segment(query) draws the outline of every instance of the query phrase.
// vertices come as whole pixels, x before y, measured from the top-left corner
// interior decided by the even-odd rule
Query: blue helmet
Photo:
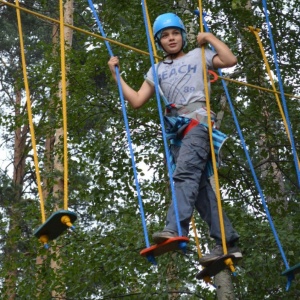
[[[181,29],[180,30],[182,35],[183,41],[183,49],[187,44],[186,30],[182,21],[176,14],[172,13],[166,13],[157,17],[153,25],[153,30],[154,38],[156,42],[158,49],[159,49],[163,50],[161,46],[160,41],[161,34],[164,29],[173,28]]]

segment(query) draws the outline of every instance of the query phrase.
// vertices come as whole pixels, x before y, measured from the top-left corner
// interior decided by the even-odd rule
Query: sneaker
[[[162,243],[167,240],[171,238],[177,237],[178,236],[177,232],[170,230],[164,230],[161,232],[157,232],[152,235],[153,240],[155,244],[159,244]]]
[[[213,262],[215,260],[224,255],[223,249],[222,245],[216,245],[212,251],[208,254],[204,256],[199,259],[201,265],[206,266]],[[234,256],[234,261],[242,259],[242,254],[240,250],[237,246],[229,246],[227,249],[228,254],[230,254]]]

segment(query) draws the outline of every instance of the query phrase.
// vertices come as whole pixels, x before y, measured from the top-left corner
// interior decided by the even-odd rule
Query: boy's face
[[[169,54],[175,54],[179,53],[182,49],[183,43],[182,35],[180,30],[176,28],[169,28],[171,29],[167,29],[163,30],[161,36],[160,41],[162,48],[163,46],[164,51],[168,53]]]

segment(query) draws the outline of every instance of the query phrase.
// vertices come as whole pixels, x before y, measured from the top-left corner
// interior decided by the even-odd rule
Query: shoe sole
[[[209,260],[207,260],[201,261],[201,257],[199,261],[201,265],[205,267],[209,265],[220,258],[220,256],[212,258]],[[234,257],[232,258],[234,263],[236,263],[242,259],[243,257],[241,253],[237,252],[235,253],[229,253],[229,255],[233,255]]]

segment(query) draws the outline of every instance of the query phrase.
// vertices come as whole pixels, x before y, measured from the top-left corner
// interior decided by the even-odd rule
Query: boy
[[[177,115],[189,117],[198,120],[199,124],[191,129],[183,138],[180,148],[173,146],[171,150],[176,162],[176,168],[173,174],[174,186],[176,195],[179,218],[183,237],[188,235],[190,221],[195,207],[201,217],[208,225],[210,229],[210,236],[215,239],[216,245],[210,254],[203,256],[200,260],[201,265],[206,265],[223,255],[221,236],[216,196],[205,173],[205,168],[210,157],[210,145],[207,127],[199,123],[207,123],[205,112],[205,87],[203,77],[203,72],[201,48],[197,48],[185,54],[183,50],[187,43],[185,26],[179,17],[172,13],[167,13],[157,17],[153,26],[153,31],[156,44],[165,53],[164,60],[155,66],[161,90],[168,101],[175,106]],[[216,53],[209,49],[205,49],[206,66],[210,69],[233,67],[237,62],[236,58],[228,47],[211,33],[198,33],[197,40],[199,47],[209,42],[215,49]],[[139,108],[153,96],[156,88],[150,83],[154,81],[151,67],[147,74],[146,79],[138,91],[133,90],[121,77],[122,90],[126,100],[135,108]],[[178,236],[174,208],[171,204],[167,214],[166,225],[163,231],[152,234],[155,243],[161,243],[170,238]],[[237,260],[243,257],[236,243],[240,237],[232,226],[225,213],[223,213],[224,223],[228,254],[233,254]],[[120,65],[117,57],[111,57],[108,64],[113,77],[117,82],[115,68]]]

